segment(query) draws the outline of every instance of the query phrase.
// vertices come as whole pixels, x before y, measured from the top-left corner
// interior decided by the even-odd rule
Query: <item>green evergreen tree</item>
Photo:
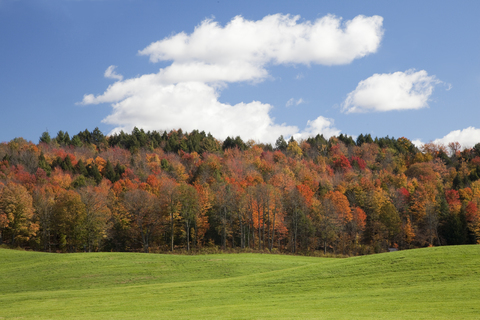
[[[65,159],[61,162],[61,167],[64,171],[68,171],[73,172],[74,170],[74,168],[69,155],[67,155]]]
[[[282,151],[286,151],[288,145],[283,136],[282,134],[276,141],[275,145],[275,149],[278,150]]]
[[[120,164],[118,161],[115,167],[116,180],[118,180],[116,181],[120,180],[121,177],[125,171],[125,167],[121,165]]]
[[[71,144],[71,140],[69,135],[68,132],[65,132],[64,139],[64,143],[65,145],[69,145]]]
[[[113,183],[117,181],[118,173],[117,175],[113,166],[109,160],[108,159],[104,170],[104,176],[108,179]]]
[[[364,142],[365,144],[365,138],[363,134],[361,134],[357,137],[356,144],[357,146],[361,146]]]
[[[43,151],[42,151],[39,156],[39,161],[38,166],[46,172],[47,176],[50,176],[52,168],[51,167],[47,162],[43,153]]]
[[[57,137],[56,135],[55,140],[58,144],[63,145],[65,144],[65,135],[63,131],[61,130],[57,133]]]
[[[87,168],[89,176],[93,178],[98,185],[101,182],[102,178],[102,176],[98,169],[97,165],[93,163],[88,165]]]
[[[39,140],[39,142],[41,142],[49,144],[51,142],[51,138],[48,132],[49,131],[44,131],[46,132],[43,132]]]
[[[71,146],[72,145],[76,147],[82,147],[83,145],[83,143],[81,139],[78,135],[76,135],[72,138],[71,142]]]
[[[77,162],[76,171],[76,172],[82,175],[87,176],[89,175],[88,171],[83,161],[81,159]]]

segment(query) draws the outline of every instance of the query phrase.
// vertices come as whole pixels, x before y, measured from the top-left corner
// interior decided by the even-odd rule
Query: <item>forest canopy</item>
[[[390,248],[406,249],[417,247],[480,243],[480,143],[471,148],[462,149],[458,143],[451,143],[447,146],[429,143],[419,149],[407,138],[373,137],[369,134],[362,134],[356,139],[342,134],[327,139],[321,135],[298,141],[280,136],[274,145],[242,140],[238,135],[221,141],[202,131],[184,132],[180,130],[146,132],[135,127],[131,133],[121,132],[106,137],[97,127],[92,132],[86,130],[73,136],[60,130],[54,138],[44,131],[37,144],[18,138],[0,144],[0,244],[52,252],[103,251],[188,251],[211,247],[311,254],[317,252],[355,255],[386,251]]]

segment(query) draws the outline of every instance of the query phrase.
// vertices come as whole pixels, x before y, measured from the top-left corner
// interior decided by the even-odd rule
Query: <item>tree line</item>
[[[130,133],[122,132],[106,137],[97,127],[93,132],[86,130],[70,138],[67,132],[60,131],[53,138],[45,131],[37,144],[18,138],[0,144],[0,244],[52,252],[105,251],[190,251],[208,247],[230,248],[311,254],[317,251],[354,255],[386,251],[390,248],[406,249],[418,247],[457,244],[480,243],[480,144],[463,150],[457,142],[446,146],[430,143],[419,149],[406,138],[373,138],[368,134],[353,138],[344,134],[326,139],[321,134],[301,141],[279,137],[274,146],[230,136],[222,142],[206,132],[174,130],[167,132],[149,132],[136,128]]]

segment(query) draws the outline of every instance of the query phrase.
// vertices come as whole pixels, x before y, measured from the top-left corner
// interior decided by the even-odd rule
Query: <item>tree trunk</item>
[[[254,250],[255,246],[255,231],[253,219],[253,212],[252,214],[251,225],[252,231],[251,229],[252,235],[252,247]]]
[[[187,237],[187,252],[190,252],[190,241],[189,243],[190,235],[190,229],[189,222],[190,221],[186,220],[186,227],[187,231],[186,229]]]
[[[197,223],[195,223],[194,228],[194,233],[195,231],[194,237],[194,239],[193,246],[195,250],[197,247],[197,240],[198,242],[197,235]]]
[[[148,234],[145,234],[142,229],[142,238],[144,250],[144,253],[148,253],[149,252],[148,247],[149,247],[148,240]]]
[[[274,240],[275,236],[275,222],[276,214],[276,210],[274,210],[273,213],[273,218],[272,231],[272,235],[270,251],[273,249]]]
[[[297,217],[298,212],[295,212],[295,216],[294,231],[294,248],[293,252],[296,253],[297,246],[297,242],[298,226],[298,215]]]
[[[240,244],[242,249],[246,248],[245,247],[244,231],[243,228],[243,222],[241,218],[240,212],[238,212],[238,217],[240,225],[240,238],[241,244]]]
[[[231,239],[232,243],[232,248],[236,249],[235,248],[235,239],[234,237],[235,235],[233,231],[234,231],[234,228],[232,227]],[[231,224],[233,224],[232,222]]]
[[[174,226],[173,211],[171,213],[171,250],[173,253],[174,249]]]
[[[261,227],[260,218],[260,214],[259,210],[260,208],[261,207],[257,206],[258,220],[258,250],[262,249],[261,248],[261,240],[262,242],[261,235]]]
[[[262,250],[266,249],[265,248],[265,234],[266,236],[265,231],[265,224],[266,226],[265,219],[266,216],[265,211],[265,204],[263,209],[262,216],[262,223],[263,235]]]
[[[223,250],[226,250],[226,207],[224,207],[224,211],[223,224],[223,242],[222,247],[223,245]]]

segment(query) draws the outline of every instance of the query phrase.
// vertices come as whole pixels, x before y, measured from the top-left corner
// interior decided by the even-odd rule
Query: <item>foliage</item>
[[[356,140],[344,134],[326,139],[321,135],[298,141],[279,136],[274,147],[252,141],[245,142],[238,136],[220,141],[202,131],[146,131],[135,127],[131,133],[120,132],[107,137],[96,127],[92,132],[87,129],[71,137],[67,132],[59,131],[53,139],[44,131],[37,145],[19,138],[0,145],[0,193],[5,195],[0,199],[0,238],[5,244],[52,252],[99,251],[191,251],[219,246],[224,250],[236,248],[274,252],[357,255],[385,251],[392,247],[403,249],[436,245],[478,243],[480,239],[480,145],[461,151],[459,145],[454,143],[447,147],[432,143],[424,145],[420,151],[407,138],[373,137],[369,134],[360,135]],[[20,196],[11,196],[13,188]],[[13,212],[18,212],[17,226]]]

